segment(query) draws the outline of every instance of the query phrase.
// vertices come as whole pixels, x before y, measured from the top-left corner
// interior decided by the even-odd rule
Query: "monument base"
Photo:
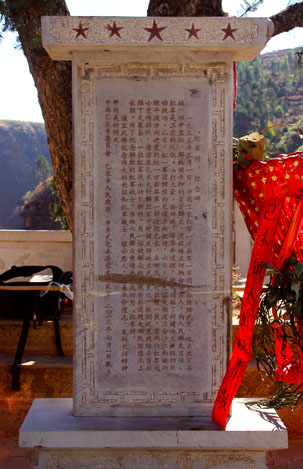
[[[221,469],[225,468],[244,469],[266,469],[266,451],[280,449],[288,447],[287,430],[274,410],[261,410],[256,407],[249,408],[244,405],[249,399],[237,399],[233,406],[233,413],[225,430],[213,423],[209,417],[179,418],[124,418],[72,417],[72,399],[36,399],[33,404],[20,430],[19,442],[21,447],[36,448],[39,452],[39,464],[36,469],[49,468],[72,469],[76,468],[137,469]]]

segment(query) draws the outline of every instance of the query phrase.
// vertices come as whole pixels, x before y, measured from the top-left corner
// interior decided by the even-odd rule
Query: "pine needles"
[[[279,273],[271,268],[268,272],[270,276],[270,281],[264,288],[261,296],[260,303],[253,341],[253,351],[255,355],[258,370],[262,380],[269,388],[273,388],[274,392],[270,397],[251,404],[255,404],[262,408],[270,408],[281,409],[287,407],[294,410],[303,397],[302,383],[303,347],[303,294],[302,290],[303,278],[303,263],[299,262],[295,257],[291,257]],[[284,369],[287,373],[281,379],[281,362],[287,365]],[[287,375],[288,370],[293,370],[293,374]]]

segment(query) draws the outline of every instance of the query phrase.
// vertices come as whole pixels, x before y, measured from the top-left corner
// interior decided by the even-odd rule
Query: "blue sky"
[[[21,50],[16,50],[14,47],[16,40],[15,34],[10,33],[6,33],[3,40],[0,44],[0,61],[1,65],[0,84],[0,119],[42,122],[43,120],[37,98],[37,93],[31,76],[29,72],[27,62]],[[84,0],[65,0],[68,6],[71,14],[75,16],[146,16],[148,0],[131,0],[127,2],[123,0]],[[270,40],[264,51],[276,50],[294,47],[303,47],[303,28],[296,28],[291,32],[280,35]],[[253,16],[267,17],[281,10],[287,6],[289,0],[264,0],[263,4]],[[223,0],[223,9],[231,15],[238,15],[241,10],[240,6],[242,2],[234,0]]]

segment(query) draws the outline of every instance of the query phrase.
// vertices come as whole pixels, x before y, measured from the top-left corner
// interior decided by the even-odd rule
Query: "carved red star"
[[[190,33],[189,34],[188,39],[189,39],[194,36],[195,37],[199,40],[198,35],[197,33],[202,30],[201,29],[197,29],[194,27],[194,23],[192,23],[192,25],[191,29],[185,29],[185,30]]]
[[[233,35],[233,32],[236,31],[237,31],[237,29],[233,29],[232,30],[231,25],[229,21],[227,28],[220,29],[225,33],[225,37],[222,39],[224,40],[229,37],[231,37],[234,41],[235,39]]]
[[[108,25],[107,24],[107,28],[110,32],[111,31],[110,37],[114,36],[115,35],[121,38],[119,31],[125,28],[121,27],[117,27],[116,23],[117,22],[113,21],[113,25],[112,26]]]
[[[160,32],[165,29],[167,28],[165,27],[158,27],[158,26],[155,20],[153,22],[153,26],[150,28],[142,28],[144,29],[150,33],[150,38],[149,36],[148,42],[149,42],[155,37],[156,37],[162,41],[163,40],[160,35]]]
[[[87,37],[85,33],[89,28],[83,28],[82,24],[80,21],[78,28],[73,28],[73,30],[77,32],[76,38],[80,37],[78,36],[83,36],[84,38],[88,38]]]

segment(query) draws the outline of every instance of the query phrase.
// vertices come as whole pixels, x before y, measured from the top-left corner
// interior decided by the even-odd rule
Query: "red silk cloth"
[[[280,270],[287,258],[294,253],[299,261],[303,261],[303,152],[273,158],[268,162],[253,160],[248,168],[240,169],[234,168],[234,193],[249,231],[255,242],[252,254],[241,308],[239,329],[231,358],[213,408],[213,421],[225,428],[230,407],[250,361],[251,355],[253,331],[258,311],[260,297],[266,269],[259,266],[266,262]],[[277,329],[276,337],[278,369],[276,375],[276,379],[288,382],[302,382],[302,369],[295,360],[289,347],[282,350],[282,340]]]

